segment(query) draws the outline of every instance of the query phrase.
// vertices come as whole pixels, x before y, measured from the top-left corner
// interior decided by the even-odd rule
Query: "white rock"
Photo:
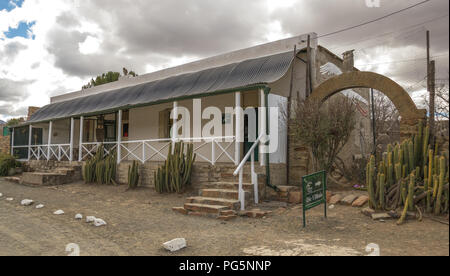
[[[82,214],[76,214],[75,217],[75,219],[80,220],[83,218]]]
[[[329,208],[331,210],[335,208],[335,205],[330,205]]]
[[[11,198],[6,198],[7,201],[13,201],[15,199]]]
[[[178,238],[171,241],[169,241],[163,244],[163,247],[167,250],[173,252],[179,251],[187,246],[186,241],[184,238]]]
[[[4,194],[0,193],[0,197],[4,196],[2,195]]]
[[[54,212],[54,215],[63,215],[64,213],[64,211],[62,210],[58,210]]]
[[[107,224],[104,220],[97,218],[94,220],[94,225],[97,227],[105,226]]]
[[[36,209],[41,209],[45,207],[43,204],[40,204],[36,206]]]
[[[34,202],[34,201],[29,199],[25,199],[21,201],[21,205],[24,206],[29,206],[33,204]]]
[[[87,216],[86,219],[86,223],[90,223],[95,221],[97,219],[93,216]]]

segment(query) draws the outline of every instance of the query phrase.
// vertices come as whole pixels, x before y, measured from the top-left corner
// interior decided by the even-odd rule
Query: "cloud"
[[[7,117],[3,112],[10,109],[10,115],[25,111],[27,105],[46,105],[50,96],[77,90],[91,78],[111,70],[121,72],[123,66],[142,74],[206,57],[251,46],[273,40],[314,31],[321,35],[382,16],[415,3],[411,0],[388,1],[382,0],[380,8],[368,8],[363,0],[336,1],[332,0],[248,0],[244,1],[236,0],[121,0],[113,1],[105,0],[87,1],[65,0],[58,1],[38,0],[27,0],[14,9],[0,10],[0,79],[8,83],[9,91],[22,91],[16,95],[0,91],[14,108],[5,108],[5,102],[0,101],[3,107],[0,119]],[[338,54],[354,48],[357,62],[361,69],[383,73],[409,88],[411,93],[423,89],[421,81],[425,75],[425,63],[422,59],[414,62],[392,62],[397,60],[417,59],[425,57],[425,29],[431,30],[432,55],[437,56],[448,53],[448,17],[442,18],[448,13],[449,1],[432,1],[427,4],[367,26],[320,39],[319,43]],[[34,36],[34,40],[21,37],[7,38],[3,32],[19,27],[20,22],[35,23],[30,30]],[[438,78],[448,78],[448,56],[437,59]]]

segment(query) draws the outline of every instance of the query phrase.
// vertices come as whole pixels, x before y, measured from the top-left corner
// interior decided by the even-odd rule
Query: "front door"
[[[255,141],[249,141],[250,134],[249,133],[249,118],[246,114],[244,117],[244,156],[246,155],[253,145]],[[256,122],[251,122],[256,124],[256,133],[254,136],[257,138],[259,136],[258,119],[258,108],[253,108],[255,109],[256,117]],[[254,153],[255,151],[255,161],[259,161],[259,147],[256,147]],[[251,161],[250,157],[248,161]]]

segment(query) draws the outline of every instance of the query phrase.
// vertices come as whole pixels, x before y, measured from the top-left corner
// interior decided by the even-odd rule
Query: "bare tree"
[[[374,98],[375,122],[375,133],[377,156],[379,156],[378,153],[384,152],[388,144],[392,144],[400,140],[400,116],[395,106],[388,97],[380,93],[375,93]]]
[[[311,150],[313,157],[315,168],[325,170],[330,172],[335,161],[338,155],[348,141],[356,125],[356,113],[354,104],[352,100],[346,97],[337,97],[323,103],[309,99],[298,103],[294,110],[294,118],[292,122],[293,130],[297,139]]]

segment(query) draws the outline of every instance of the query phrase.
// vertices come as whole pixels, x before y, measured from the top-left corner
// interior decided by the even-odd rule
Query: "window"
[[[160,111],[159,114],[159,138],[161,139],[170,138],[170,131],[172,127],[173,123],[174,122],[170,119],[171,109],[165,109],[167,110]]]
[[[122,128],[123,134],[122,132],[122,137],[128,138],[129,136],[129,123],[124,123],[123,126],[123,130]]]

